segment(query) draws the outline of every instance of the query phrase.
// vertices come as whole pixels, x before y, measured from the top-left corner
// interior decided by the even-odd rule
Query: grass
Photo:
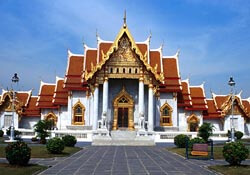
[[[65,148],[62,154],[50,154],[47,150],[45,145],[43,146],[30,146],[31,150],[31,158],[46,158],[61,157],[68,156],[74,153],[79,151],[80,150],[82,149],[78,147],[65,147]],[[0,146],[0,157],[5,157],[5,146]]]
[[[0,170],[1,174],[19,175],[31,175],[42,171],[46,169],[48,168],[44,166],[31,164],[26,166],[16,166],[3,163],[0,163]]]
[[[224,159],[222,151],[223,150],[223,146],[214,146],[214,159]],[[180,155],[184,157],[186,157],[186,149],[184,148],[179,148],[175,147],[173,148],[167,148],[167,150],[168,150],[175,153]],[[248,159],[250,159],[250,155],[249,153]],[[194,157],[193,155],[192,157]],[[200,155],[199,157],[201,157]]]
[[[250,171],[250,165],[243,165],[237,166],[221,165],[218,165],[214,166],[209,166],[208,168],[217,172],[219,172],[226,175],[249,175]]]

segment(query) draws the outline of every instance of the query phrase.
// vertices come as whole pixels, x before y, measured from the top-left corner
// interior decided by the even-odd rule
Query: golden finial
[[[123,17],[124,22],[123,26],[125,29],[126,25],[126,9],[124,12],[124,19]]]

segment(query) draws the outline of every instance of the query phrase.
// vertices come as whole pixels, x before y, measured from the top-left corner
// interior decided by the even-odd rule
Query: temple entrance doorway
[[[188,131],[193,132],[197,132],[199,128],[199,121],[198,117],[194,114],[193,114],[187,119],[188,125]]]
[[[115,130],[119,129],[124,130],[122,129],[134,130],[134,118],[133,114],[134,106],[134,100],[126,91],[124,86],[123,88],[114,99],[113,102],[114,115],[113,120],[113,124],[112,129]]]
[[[121,128],[127,128],[128,126],[128,108],[118,108],[118,127]]]

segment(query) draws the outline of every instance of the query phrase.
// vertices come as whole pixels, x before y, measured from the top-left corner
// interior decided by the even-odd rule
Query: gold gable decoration
[[[242,104],[239,98],[240,97],[235,96],[234,99],[234,103],[237,103],[235,104],[234,105],[234,115],[238,114],[243,113],[244,116],[248,116],[247,110],[246,109]],[[231,98],[232,100],[232,95],[229,95],[226,101],[221,107],[222,111],[222,115],[223,117],[228,114],[232,115],[231,114],[232,102]]]
[[[124,42],[121,40],[124,35],[128,35],[127,36],[131,44],[131,50],[133,50],[135,54],[136,54],[140,57],[139,58],[143,63],[147,70],[148,71],[152,72],[152,74],[156,77],[154,78],[162,83],[163,83],[164,79],[164,76],[161,72],[160,76],[159,73],[158,75],[156,69],[152,67],[151,66],[147,61],[147,51],[143,56],[142,54],[134,40],[126,25],[124,25],[120,30],[114,42],[105,55],[102,49],[101,51],[102,55],[102,61],[97,64],[89,73],[86,70],[84,76],[86,81],[87,80],[92,79],[92,78],[97,71],[101,70],[101,69],[106,62],[115,51],[117,51],[119,42]],[[129,59],[133,57],[131,57],[131,52],[128,52],[126,53]],[[123,43],[126,44],[126,43],[127,42]],[[125,44],[124,47],[126,46]]]

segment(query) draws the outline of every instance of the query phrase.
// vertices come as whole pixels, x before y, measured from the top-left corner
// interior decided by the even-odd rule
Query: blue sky
[[[109,0],[89,1],[75,0],[71,1],[65,0],[36,0],[32,1],[24,0],[6,0],[0,2],[0,80],[0,86],[5,88],[11,86],[11,78],[16,71],[19,75],[20,81],[17,89],[24,90],[34,89],[33,95],[37,95],[39,88],[40,80],[51,83],[55,81],[55,76],[64,77],[67,61],[67,48],[74,53],[83,53],[83,40],[89,47],[96,47],[96,29],[103,40],[114,40],[123,22],[124,9],[127,11],[127,24],[133,36],[136,41],[144,41],[152,31],[151,48],[157,48],[164,42],[164,55],[173,55],[180,47],[181,51],[179,61],[182,80],[189,77],[191,85],[199,85],[205,81],[207,97],[210,97],[210,90],[218,94],[227,94],[230,90],[227,84],[229,77],[233,76],[236,82],[236,92],[243,90],[242,97],[246,98],[250,96],[250,78],[249,74],[250,68],[250,1],[238,0],[231,1],[209,0],[172,0],[166,1],[154,0],[150,1],[140,0]]]

